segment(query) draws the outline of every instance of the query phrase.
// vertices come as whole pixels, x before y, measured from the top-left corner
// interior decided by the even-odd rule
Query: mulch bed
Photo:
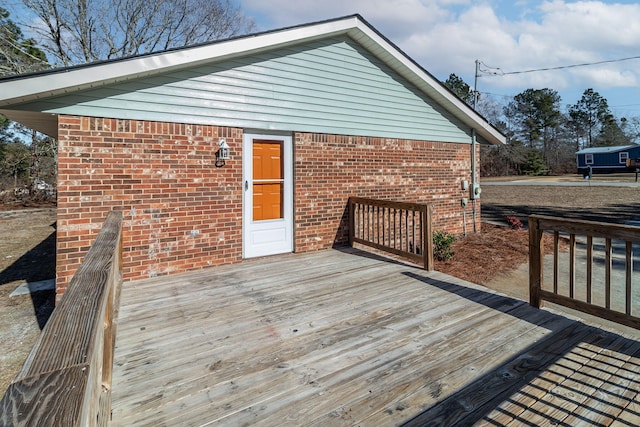
[[[435,261],[435,270],[478,284],[485,285],[489,283],[491,279],[502,273],[517,269],[522,264],[528,262],[529,242],[528,230],[524,229],[517,230],[512,228],[483,223],[480,233],[470,233],[463,237],[458,238],[453,244],[454,257],[446,261]],[[553,252],[553,236],[545,234],[545,253]]]

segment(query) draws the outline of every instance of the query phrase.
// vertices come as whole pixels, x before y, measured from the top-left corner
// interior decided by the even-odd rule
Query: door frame
[[[243,206],[242,211],[242,258],[250,258],[262,256],[293,252],[294,246],[294,203],[293,198],[294,192],[293,169],[293,137],[291,133],[266,131],[262,130],[245,130],[243,134],[243,156],[242,179]],[[283,197],[283,220],[266,220],[259,223],[253,221],[253,190],[251,185],[253,172],[253,143],[255,139],[264,140],[283,141],[283,162],[284,174]],[[267,226],[271,223],[275,225],[279,221],[284,226],[285,234],[283,241],[273,245],[256,248],[251,242],[251,232],[255,231],[256,227]]]

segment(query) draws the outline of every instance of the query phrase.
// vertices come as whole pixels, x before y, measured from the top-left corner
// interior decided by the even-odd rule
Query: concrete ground
[[[616,222],[640,227],[640,211],[636,209],[640,201],[640,182],[635,182],[635,174],[611,174],[609,175],[594,175],[592,179],[586,182],[580,175],[570,175],[551,177],[530,177],[482,178],[482,186],[487,188],[488,200],[483,198],[482,215],[484,220],[499,221],[505,214],[504,207],[491,205],[494,189],[499,192],[495,200],[505,201],[505,191],[515,198],[509,202],[514,214],[528,215],[532,213]],[[516,298],[529,301],[529,266],[526,262],[514,271],[496,276],[487,286]],[[613,241],[612,293],[614,300],[613,307],[624,311],[624,307],[618,307],[615,302],[623,299],[614,297],[623,294],[625,281],[624,247],[618,242]],[[609,322],[599,318],[545,302],[545,306],[551,310],[582,319],[588,323],[631,336],[640,338],[640,331]],[[594,239],[593,287],[601,291],[594,291],[593,299],[594,303],[603,303],[604,273],[604,239]],[[600,189],[598,193],[585,193],[584,204],[593,204],[609,195],[613,197],[614,193],[627,192],[615,199],[616,204],[591,206],[587,209],[580,208],[581,197],[576,197],[571,187],[591,187]],[[576,283],[586,283],[586,240],[577,236],[576,267]],[[640,301],[640,242],[633,245],[634,252],[633,271],[634,301]],[[569,252],[562,252],[559,257],[559,273],[560,281],[568,282],[569,272]],[[544,256],[545,283],[548,290],[553,282],[553,254]],[[537,193],[543,195],[544,199],[542,203],[531,198]],[[580,211],[586,211],[594,217],[580,218]],[[539,208],[533,207],[542,204],[544,211],[539,212]],[[631,313],[638,316],[639,312]],[[637,307],[640,312],[640,302]]]
[[[616,174],[595,174],[587,181],[583,176],[578,174],[572,174],[553,176],[520,176],[498,177],[481,177],[481,185],[542,185],[554,185],[558,183],[570,185],[584,185],[589,186],[589,184],[596,186],[619,186],[623,184],[630,186],[640,185],[640,175],[638,180],[635,179],[635,173],[620,173]]]
[[[502,293],[525,301],[529,301],[529,267],[526,262],[517,269],[496,277],[486,286]],[[584,313],[551,303],[545,302],[543,307],[553,312],[575,319],[579,319],[585,323],[640,340],[640,330],[638,330],[615,323]],[[548,277],[553,268],[553,256],[548,254],[545,258],[544,270],[549,273],[544,275]],[[561,265],[567,265],[568,254],[561,254],[560,261]],[[585,268],[576,270],[581,271],[576,274],[578,284],[581,274],[583,277]],[[616,279],[615,272],[612,278],[612,283],[624,283],[624,280]],[[640,274],[635,273],[634,283],[640,282]],[[545,277],[545,283],[552,283],[551,279]],[[567,267],[561,267],[561,270],[566,274]],[[581,262],[577,259],[577,263]]]

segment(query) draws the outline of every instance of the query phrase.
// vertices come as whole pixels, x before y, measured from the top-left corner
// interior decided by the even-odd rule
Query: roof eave
[[[303,40],[307,41],[313,39],[347,32],[357,21],[356,15],[338,20],[325,22],[311,26],[296,27],[232,39],[181,49],[92,64],[76,68],[55,70],[35,76],[26,76],[21,79],[11,79],[11,84],[2,85],[4,93],[0,101],[0,107],[22,103],[129,80],[141,78],[158,73],[253,53]],[[118,67],[112,66],[117,62]]]
[[[159,73],[272,49],[285,45],[345,34],[360,44],[417,87],[465,125],[475,130],[477,135],[493,144],[505,144],[507,139],[481,116],[446,88],[436,79],[358,15],[354,15],[324,22],[289,28],[186,48],[72,68],[48,72],[41,75],[13,79],[9,82],[0,82],[3,94],[0,107],[14,105],[124,81],[140,78]]]

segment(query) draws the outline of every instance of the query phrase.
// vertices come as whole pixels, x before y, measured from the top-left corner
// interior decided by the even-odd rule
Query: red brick
[[[123,274],[126,281],[241,261],[242,255],[242,129],[209,126],[64,116],[59,116],[61,141],[59,152],[58,244],[57,289],[62,293],[98,232],[102,221],[111,209],[124,211],[123,236]],[[295,245],[296,252],[315,251],[347,242],[345,211],[349,195],[428,203],[434,204],[434,228],[454,233],[462,232],[462,210],[459,200],[469,194],[461,190],[461,180],[470,180],[470,145],[385,138],[372,138],[338,135],[295,133],[294,137]],[[223,136],[232,147],[233,157],[224,168],[213,167],[217,139]],[[471,209],[467,208],[467,228],[471,229]],[[194,238],[188,233],[197,228],[201,234]],[[224,242],[217,241],[220,233],[224,234]]]

